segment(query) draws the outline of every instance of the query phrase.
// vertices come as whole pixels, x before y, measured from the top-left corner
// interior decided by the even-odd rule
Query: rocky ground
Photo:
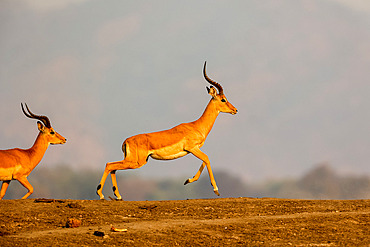
[[[261,199],[249,198],[229,198],[227,199],[208,199],[173,201],[111,201],[89,200],[40,200],[36,199],[16,200],[6,200],[0,201],[0,246],[128,246],[197,246],[201,245],[210,246],[238,245],[257,246],[370,246],[370,200],[290,200],[266,198]],[[114,232],[111,227],[122,231]]]

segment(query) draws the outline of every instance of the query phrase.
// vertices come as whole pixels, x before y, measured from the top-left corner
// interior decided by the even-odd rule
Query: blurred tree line
[[[253,184],[244,182],[239,178],[232,175],[225,171],[215,171],[215,177],[222,197],[268,197],[298,199],[370,199],[370,176],[339,175],[327,164],[321,164],[316,166],[301,177],[294,179],[285,179]],[[118,186],[121,194],[125,200],[172,200],[206,198],[217,198],[210,183],[206,169],[198,181],[184,186],[183,184],[187,177],[177,178],[158,179],[146,178],[128,174],[123,171],[117,171]],[[84,199],[99,199],[95,192],[103,171],[74,170],[69,166],[59,166],[50,168],[43,166],[38,168],[29,176],[29,180],[35,189],[34,193],[30,198]],[[17,181],[12,181],[4,199],[19,199],[27,192]],[[110,196],[114,198],[109,177],[103,191],[106,198]]]

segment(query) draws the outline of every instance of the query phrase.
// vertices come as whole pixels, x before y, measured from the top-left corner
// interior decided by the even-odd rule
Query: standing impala
[[[33,146],[29,149],[21,149],[17,148],[5,150],[0,150],[0,181],[3,181],[0,193],[0,200],[3,198],[11,180],[17,180],[29,191],[22,198],[23,200],[33,193],[33,187],[26,178],[39,163],[43,157],[50,143],[51,144],[64,144],[67,140],[56,132],[54,130],[51,126],[49,117],[36,115],[31,112],[26,104],[25,104],[28,114],[24,109],[22,103],[21,105],[22,111],[28,118],[41,120],[37,122],[39,133]]]
[[[121,161],[107,163],[101,181],[97,188],[97,193],[101,199],[105,199],[102,193],[103,187],[107,177],[110,172],[112,180],[114,193],[118,200],[123,199],[119,193],[115,174],[117,170],[134,169],[141,167],[146,164],[149,157],[160,160],[170,160],[182,157],[190,153],[204,162],[194,177],[186,180],[184,184],[192,183],[198,179],[206,165],[215,194],[219,195],[218,189],[213,175],[208,157],[200,149],[203,145],[208,135],[211,130],[216,119],[220,112],[236,114],[237,110],[232,104],[228,102],[223,92],[222,86],[208,77],[206,73],[206,63],[205,61],[203,71],[205,79],[213,86],[207,87],[207,91],[212,97],[201,117],[197,120],[189,123],[184,123],[167,130],[151,133],[137,135],[126,139],[123,143],[122,148],[125,158]],[[218,88],[218,94],[215,88],[214,87]]]

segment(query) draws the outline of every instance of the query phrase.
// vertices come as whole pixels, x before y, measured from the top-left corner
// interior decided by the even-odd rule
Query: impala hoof
[[[218,190],[214,190],[214,193],[218,196],[220,196],[220,192],[219,194]]]
[[[191,182],[190,181],[188,178],[184,183],[184,185],[186,185]]]
[[[123,199],[121,198],[113,198],[109,196],[109,199],[113,201],[123,201]]]
[[[96,193],[100,198],[100,200],[104,200],[105,199],[103,194],[100,194],[97,190]]]

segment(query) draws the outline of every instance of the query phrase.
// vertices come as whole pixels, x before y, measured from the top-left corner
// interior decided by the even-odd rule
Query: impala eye
[[[226,102],[226,99],[221,99],[221,102]]]
[[[56,133],[53,131],[51,131],[50,134],[53,135]]]

